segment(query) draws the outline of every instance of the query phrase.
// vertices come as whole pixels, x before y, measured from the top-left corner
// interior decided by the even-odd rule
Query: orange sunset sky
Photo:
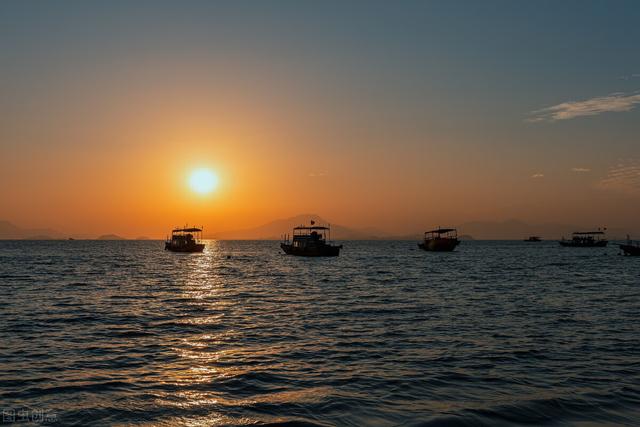
[[[175,224],[202,224],[210,232],[247,228],[303,213],[316,213],[334,223],[357,227],[373,226],[392,233],[406,233],[436,225],[456,225],[466,221],[518,219],[532,223],[554,222],[590,226],[609,225],[640,233],[640,147],[637,134],[640,129],[640,74],[638,13],[609,8],[589,12],[590,21],[565,3],[487,9],[479,4],[461,8],[407,3],[402,7],[373,2],[364,9],[339,3],[305,4],[290,3],[241,5],[231,2],[182,7],[177,4],[156,6],[76,4],[73,10],[58,10],[54,4],[0,4],[0,93],[0,218],[25,228],[51,228],[71,234],[163,237]],[[219,177],[219,186],[208,194],[197,194],[187,185],[191,171],[206,167]]]

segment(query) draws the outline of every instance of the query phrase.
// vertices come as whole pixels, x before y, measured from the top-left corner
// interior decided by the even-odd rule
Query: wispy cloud
[[[309,177],[324,177],[328,175],[327,171],[320,171],[318,172],[313,172],[309,173]]]
[[[591,171],[592,170],[588,168],[578,167],[574,167],[570,170],[573,172],[578,173],[587,173]]]
[[[571,101],[565,102],[538,110],[532,112],[527,120],[529,122],[534,122],[547,121],[551,122],[585,116],[592,116],[607,112],[622,112],[632,110],[636,105],[640,103],[640,93],[624,94],[626,93],[615,93],[605,96],[597,97],[581,101]]]
[[[536,173],[532,175],[531,174],[531,178],[535,179],[544,178],[544,174],[540,173]]]
[[[640,161],[637,159],[623,159],[617,164],[609,168],[607,176],[600,181],[597,185],[598,188],[610,190],[614,190],[631,193],[640,193]]]
[[[621,76],[620,79],[624,80],[628,80],[638,78],[640,78],[640,73],[634,73],[629,75]]]

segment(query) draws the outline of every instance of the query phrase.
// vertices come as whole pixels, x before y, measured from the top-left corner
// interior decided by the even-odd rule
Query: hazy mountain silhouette
[[[459,232],[471,235],[476,239],[483,240],[520,240],[530,236],[540,236],[546,240],[555,240],[563,237],[570,237],[571,233],[575,231],[592,231],[598,228],[597,226],[574,225],[550,223],[538,224],[529,224],[519,220],[514,219],[510,219],[505,221],[481,221],[467,222],[462,224],[457,227]],[[623,238],[628,233],[623,230],[616,228],[607,228],[606,232],[610,239],[616,239]]]
[[[105,234],[107,235],[102,235],[97,238],[97,240],[126,240],[125,238],[114,234]]]
[[[59,239],[63,238],[63,234],[51,229],[28,229],[19,227],[7,221],[2,220],[0,223],[0,239],[23,239],[42,240]]]
[[[563,237],[569,237],[573,231],[588,231],[598,227],[548,223],[542,224],[530,224],[514,219],[504,221],[473,221],[455,225],[462,239],[489,240],[520,240],[533,235],[540,236],[545,240],[555,240]],[[288,218],[276,220],[257,227],[240,230],[206,234],[207,238],[231,240],[279,240],[284,233],[291,234],[293,227],[299,225],[309,225],[309,221],[313,220],[319,225],[327,225],[328,221],[316,214],[304,214]],[[360,228],[353,228],[336,224],[331,224],[331,239],[338,240],[419,240],[423,237],[423,232],[432,227],[402,235],[394,235],[372,227]],[[54,239],[65,239],[70,237],[52,229],[32,229],[19,227],[6,220],[0,220],[0,240],[13,239],[45,240]],[[612,240],[620,240],[626,238],[626,234],[636,235],[633,230],[627,230],[613,227],[607,229],[607,236]],[[96,238],[100,240],[126,240],[126,238],[113,234],[106,234]],[[77,238],[89,238],[89,236],[73,235]]]
[[[540,236],[546,240],[555,240],[563,237],[569,237],[573,231],[587,231],[598,227],[593,227],[551,223],[539,224],[530,224],[514,219],[502,221],[476,221],[468,222],[455,226],[462,240],[521,240],[533,235]],[[281,238],[282,234],[291,233],[292,227],[303,224],[309,225],[309,220],[313,219],[316,223],[324,225],[329,222],[316,214],[305,214],[289,218],[273,221],[258,227],[241,230],[217,233],[206,237],[212,237],[217,239],[260,240],[277,240]],[[393,235],[374,228],[355,229],[340,225],[331,224],[332,232],[332,238],[336,240],[421,240],[427,228],[403,235]],[[607,228],[607,234],[610,239],[621,239],[626,236],[627,231],[615,228]]]
[[[288,218],[276,220],[254,228],[232,231],[215,233],[209,237],[225,240],[250,240],[254,239],[261,240],[279,240],[283,234],[291,234],[293,227],[301,225],[309,225],[310,220],[316,221],[316,225],[328,225],[328,221],[316,214],[303,214]],[[355,229],[336,224],[331,224],[331,238],[335,240],[366,240],[387,238],[388,234],[371,227],[360,229]]]

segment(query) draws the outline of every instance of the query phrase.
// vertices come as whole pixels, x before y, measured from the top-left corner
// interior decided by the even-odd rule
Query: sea
[[[284,255],[275,241],[207,241],[204,254],[181,254],[164,251],[162,241],[0,241],[0,407],[4,424],[101,426],[110,425],[172,426],[261,425],[308,426],[487,426],[540,425],[561,426],[640,425],[640,258],[620,256],[616,245],[605,248],[563,248],[555,242],[465,241],[452,253],[424,253],[412,241],[346,241],[338,258],[301,258]]]

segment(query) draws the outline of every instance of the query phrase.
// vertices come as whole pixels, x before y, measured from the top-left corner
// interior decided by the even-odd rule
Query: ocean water
[[[253,424],[382,426],[581,425],[640,425],[640,258],[618,256],[618,249],[564,249],[554,242],[464,242],[455,253],[428,253],[418,250],[415,242],[346,242],[340,258],[308,259],[282,255],[277,242],[208,241],[204,254],[177,254],[164,251],[162,241],[0,241],[0,404],[6,424],[24,420],[53,425],[249,425]]]

